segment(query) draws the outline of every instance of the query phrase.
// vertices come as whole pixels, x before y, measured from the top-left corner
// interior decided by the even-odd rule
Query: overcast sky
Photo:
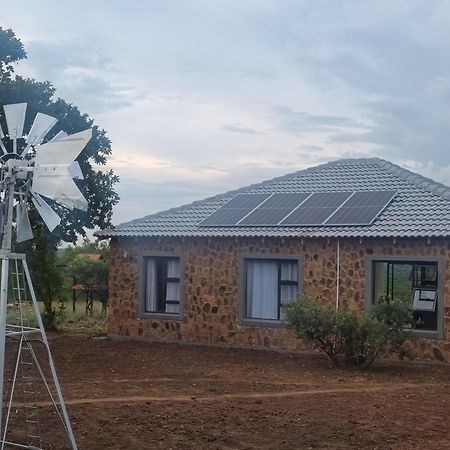
[[[59,0],[23,0],[8,3],[1,13],[1,26],[12,29],[25,45],[29,60],[19,65],[17,72],[53,82],[59,96],[75,104],[107,132],[113,143],[113,154],[108,165],[122,178],[118,187],[121,200],[114,213],[114,224],[338,158],[379,156],[450,185],[450,1],[364,1],[174,0],[80,0],[68,2]]]

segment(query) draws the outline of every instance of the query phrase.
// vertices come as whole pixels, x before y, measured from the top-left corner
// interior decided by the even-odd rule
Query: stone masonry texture
[[[159,341],[241,346],[293,351],[311,349],[284,326],[249,325],[239,321],[239,297],[240,263],[244,255],[266,255],[274,259],[279,255],[295,255],[303,258],[303,296],[335,306],[337,291],[337,243],[336,239],[224,238],[166,238],[113,238],[111,243],[110,264],[108,330],[110,336],[124,336]],[[446,239],[396,239],[340,239],[340,252],[339,302],[341,308],[345,305],[352,309],[363,310],[365,302],[366,264],[368,256],[406,256],[411,257],[432,256],[444,258],[444,339],[411,338],[407,344],[414,349],[420,359],[450,361],[450,241]],[[181,256],[183,317],[179,320],[145,317],[140,314],[140,263],[142,255],[162,254],[171,253]]]

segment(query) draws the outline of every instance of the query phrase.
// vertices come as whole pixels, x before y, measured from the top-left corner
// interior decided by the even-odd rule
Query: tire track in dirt
[[[403,390],[427,387],[437,387],[441,385],[424,383],[419,384],[415,383],[405,383],[400,386],[375,385],[368,387],[347,387],[327,389],[291,390],[266,392],[234,393],[211,395],[201,395],[197,396],[193,395],[151,396],[140,395],[134,396],[112,396],[108,397],[67,399],[65,401],[66,405],[102,404],[105,403],[127,403],[150,402],[189,402],[193,401],[200,402],[213,402],[221,400],[279,398],[329,394],[375,392],[391,392]],[[44,402],[37,402],[36,405],[44,407],[53,405],[49,400]]]

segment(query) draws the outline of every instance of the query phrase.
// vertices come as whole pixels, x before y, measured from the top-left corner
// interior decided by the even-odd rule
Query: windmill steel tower
[[[12,230],[15,223],[17,241],[21,242],[33,238],[28,212],[28,208],[32,203],[51,232],[62,220],[45,199],[50,199],[65,208],[87,210],[87,202],[75,183],[74,178],[83,179],[80,167],[75,160],[91,138],[92,133],[90,129],[71,135],[60,131],[50,141],[43,143],[47,134],[58,120],[43,113],[37,113],[28,135],[23,135],[27,103],[4,105],[4,115],[7,127],[6,135],[0,125],[0,233],[1,245],[0,254],[1,264],[0,287],[0,404],[0,450],[11,448],[43,449],[39,416],[39,399],[45,393],[55,409],[69,448],[77,448],[40,313],[25,255],[12,252]]]

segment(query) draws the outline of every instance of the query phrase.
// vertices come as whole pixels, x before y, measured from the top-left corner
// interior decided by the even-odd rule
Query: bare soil
[[[379,362],[369,371],[329,369],[324,358],[314,355],[294,355],[252,350],[122,341],[75,335],[52,335],[51,345],[79,448],[83,450],[114,449],[394,449],[450,449],[450,366],[418,363]],[[55,415],[47,402],[41,399],[40,419],[45,448],[63,449]]]

